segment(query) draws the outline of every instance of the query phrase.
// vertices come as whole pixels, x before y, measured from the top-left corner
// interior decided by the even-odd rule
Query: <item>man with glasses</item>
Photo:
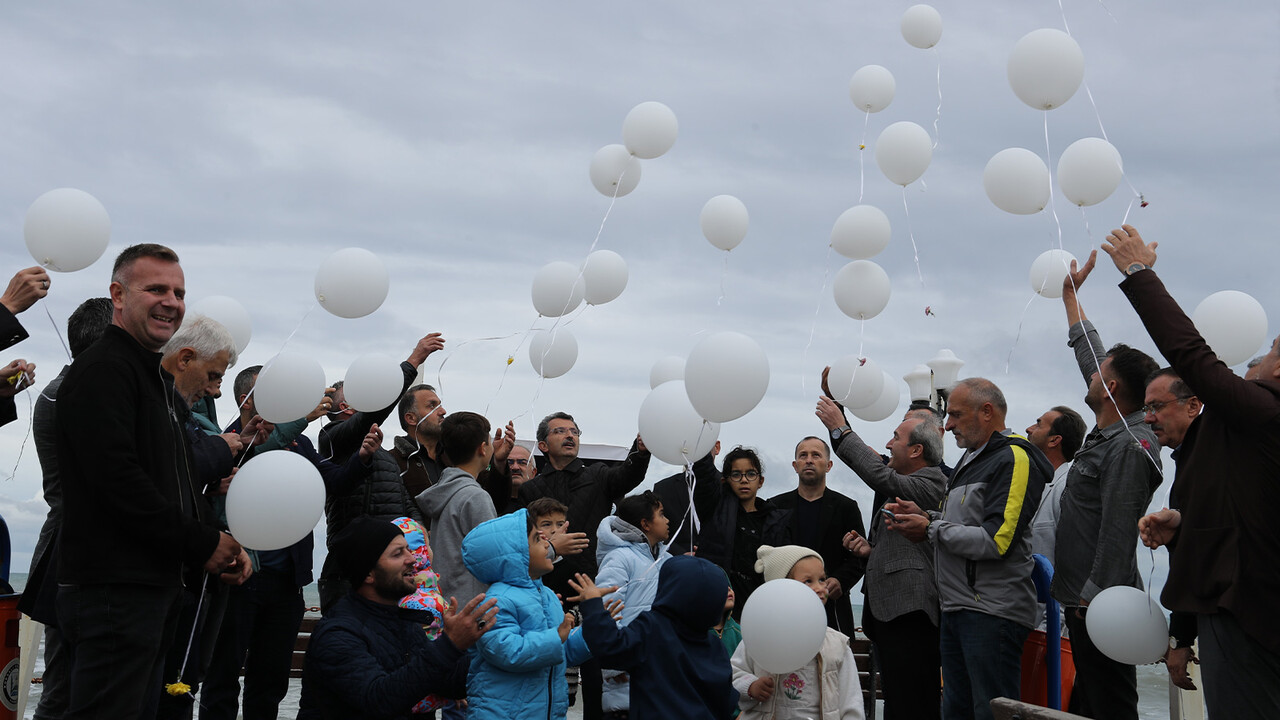
[[[1080,270],[1073,265],[1063,284],[1063,300],[1069,325],[1069,342],[1088,388],[1085,401],[1095,415],[1095,425],[1076,454],[1061,500],[1055,542],[1055,572],[1051,588],[1052,595],[1063,606],[1078,676],[1069,711],[1091,718],[1137,719],[1136,667],[1107,658],[1091,641],[1086,624],[1087,607],[1097,594],[1111,586],[1143,587],[1136,560],[1136,528],[1162,478],[1156,436],[1144,422],[1142,407],[1147,378],[1159,367],[1147,354],[1120,343],[1105,351],[1099,335],[1085,315],[1076,294],[1095,266],[1096,250]]]
[[[602,463],[587,465],[579,458],[581,432],[572,416],[562,411],[547,416],[539,423],[536,434],[538,449],[547,457],[547,463],[535,477],[521,485],[520,499],[526,505],[541,497],[551,497],[567,506],[567,531],[586,533],[588,545],[585,551],[564,557],[551,572],[542,578],[545,585],[564,597],[577,595],[567,582],[578,572],[595,578],[598,570],[596,555],[596,530],[602,520],[611,513],[613,505],[643,481],[651,456],[638,435],[625,461],[612,467]],[[583,664],[584,719],[600,718],[601,681],[598,662]]]
[[[537,468],[529,449],[521,445],[514,445],[505,461],[506,470],[510,478],[511,488],[505,504],[500,504],[495,497],[495,506],[499,515],[510,513],[524,507],[519,498],[519,490],[522,485],[537,475]]]

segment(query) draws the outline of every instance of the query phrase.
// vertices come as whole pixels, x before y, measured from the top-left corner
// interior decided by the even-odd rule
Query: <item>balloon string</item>
[[[53,327],[54,331],[66,353],[69,363],[73,361],[71,353],[66,343],[61,334],[60,329],[49,311],[48,304],[44,302],[43,307],[50,322]]]
[[[914,261],[916,266],[920,282],[923,288],[924,282],[919,257],[918,248],[915,241],[909,211],[906,194],[906,186],[902,186],[902,195],[909,235],[912,244]]]
[[[940,55],[936,45],[932,48],[934,53],[937,66],[937,77],[938,103],[935,116],[934,127],[935,134],[934,139],[933,148],[936,149],[940,140],[939,124],[943,100],[941,78],[941,66]]]
[[[1061,15],[1062,15],[1063,24],[1065,32],[1069,35],[1071,35],[1064,6],[1062,0],[1058,0]]]
[[[816,328],[830,272],[830,260],[832,249],[829,244],[823,263],[824,271],[822,285],[818,293],[815,309],[808,340],[802,355],[802,368],[806,367],[808,353],[813,343],[816,332]],[[806,380],[807,372],[802,371],[800,375],[802,384],[802,399],[808,397]]]
[[[468,345],[480,342],[505,340],[520,335],[520,333],[512,333],[502,336],[493,336],[476,338],[465,340],[458,342],[448,354],[443,356],[440,367],[437,370],[436,384],[435,387],[438,393],[444,395],[444,390],[442,380],[442,372],[445,365],[464,347]]]
[[[190,651],[200,625],[200,615],[205,595],[209,574],[204,572],[199,598],[193,619],[191,630],[183,658],[183,662],[179,671],[176,682],[181,684],[190,656]],[[194,695],[187,691],[186,695],[191,696],[194,700]]]
[[[24,390],[28,400],[28,415],[29,419],[27,429],[21,444],[16,458],[13,469],[5,481],[14,480],[27,443],[31,435],[34,418],[34,402],[31,398],[31,395]],[[23,371],[23,375],[28,383],[34,383],[34,378]],[[18,382],[22,382],[21,378]]]
[[[1061,221],[1056,211],[1056,203],[1053,190],[1053,173],[1049,171],[1049,188],[1050,200],[1049,205],[1057,230],[1057,249],[1062,250],[1063,246]],[[1044,132],[1046,151],[1046,159],[1048,167],[1052,168],[1052,156],[1049,136],[1048,115],[1048,111],[1043,111],[1044,123]]]
[[[1028,300],[1023,310],[1018,323],[1014,341],[1008,353],[1006,360],[1005,374],[1009,375],[1012,357],[1019,342],[1022,329],[1029,309],[1037,294],[1033,292],[1032,296]],[[1044,281],[1047,282],[1047,275]]]
[[[515,356],[523,346],[537,322],[537,317],[527,330],[520,334],[521,338],[517,345],[516,349],[508,356],[508,361],[504,366],[498,386],[495,390],[494,394],[486,404],[484,414],[487,418],[492,403],[498,398],[505,383],[505,379],[514,361]],[[442,362],[441,370],[444,368]],[[439,383],[439,374],[437,380]]]
[[[729,252],[725,250],[724,266],[723,264],[722,275],[720,281],[720,294],[716,301],[717,307],[720,307],[726,296],[726,281],[729,264]]]
[[[865,316],[860,315],[859,320],[859,346],[857,358],[864,359],[863,350],[864,352],[865,332]]]
[[[870,113],[864,113],[864,125],[862,137],[859,147],[859,164],[860,186],[858,202],[861,204],[864,196],[865,188],[865,153]]]

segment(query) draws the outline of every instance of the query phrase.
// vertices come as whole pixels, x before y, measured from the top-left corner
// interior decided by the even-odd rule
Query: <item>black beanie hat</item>
[[[381,555],[395,538],[402,536],[401,530],[391,522],[367,517],[360,517],[349,523],[334,539],[329,549],[342,572],[352,585],[352,590],[358,589],[371,570],[375,567]]]

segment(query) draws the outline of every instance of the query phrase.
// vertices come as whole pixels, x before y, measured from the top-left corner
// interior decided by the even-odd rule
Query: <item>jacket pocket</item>
[[[923,559],[914,553],[910,556],[905,556],[893,559],[886,562],[883,567],[883,571],[886,575],[905,570],[927,570],[926,565]]]

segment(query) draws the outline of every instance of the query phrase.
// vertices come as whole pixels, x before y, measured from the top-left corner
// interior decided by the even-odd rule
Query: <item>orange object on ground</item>
[[[1045,631],[1032,630],[1025,643],[1021,664],[1021,684],[1020,689],[1022,702],[1047,707],[1047,666],[1046,662],[1047,642]],[[1061,677],[1062,685],[1061,694],[1063,711],[1069,706],[1070,697],[1074,682],[1075,672],[1070,641],[1067,637],[1061,640]]]

